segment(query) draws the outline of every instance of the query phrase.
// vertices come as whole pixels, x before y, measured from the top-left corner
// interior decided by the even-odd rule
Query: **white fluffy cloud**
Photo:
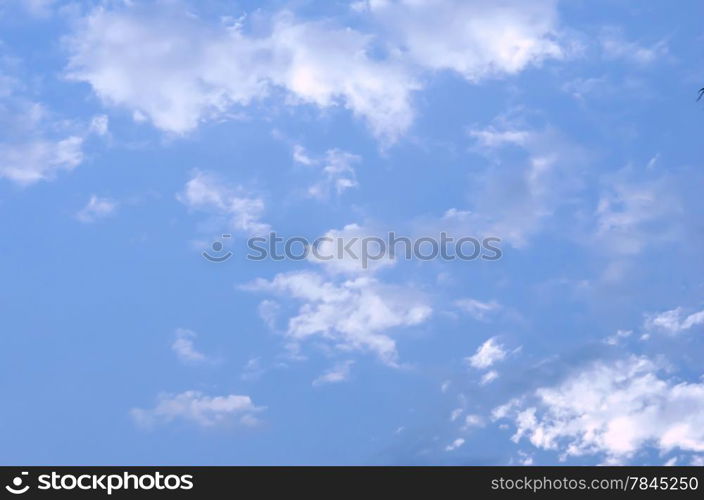
[[[466,358],[466,361],[473,367],[477,369],[486,369],[505,358],[508,354],[503,345],[499,343],[496,337],[493,337],[484,342],[471,357]]]
[[[82,21],[81,28],[70,40],[71,55],[68,76],[74,80],[88,82],[97,94],[108,103],[125,106],[134,112],[147,117],[159,128],[176,133],[183,133],[196,127],[201,119],[222,111],[231,103],[245,104],[264,92],[255,60],[256,46],[242,36],[236,28],[211,29],[183,10],[173,9],[174,3],[160,3],[161,8],[142,6],[109,10],[103,7],[97,8]]]
[[[465,444],[465,439],[461,438],[456,438],[454,441],[445,447],[445,451],[450,452],[455,450],[461,447]]]
[[[225,218],[230,228],[248,234],[263,234],[269,231],[269,225],[260,221],[265,209],[264,202],[261,198],[249,196],[241,187],[230,187],[215,175],[206,172],[196,171],[192,177],[186,184],[184,191],[178,195],[178,199],[191,209],[205,211],[217,216]]]
[[[430,70],[453,70],[472,82],[490,76],[517,73],[530,64],[537,64],[547,58],[559,58],[563,56],[563,51],[557,41],[557,0],[540,0],[529,2],[510,0],[487,2],[476,0],[370,0],[357,3],[357,10],[369,13],[382,26],[391,42],[413,63]]]
[[[153,5],[133,4],[115,9],[97,8],[84,18],[69,40],[70,60],[67,74],[74,80],[87,82],[106,103],[126,107],[138,117],[146,117],[159,129],[180,134],[194,129],[202,121],[225,115],[233,106],[244,106],[283,89],[289,104],[310,104],[323,108],[342,106],[364,120],[378,138],[391,143],[413,123],[412,93],[420,89],[424,72],[444,69],[456,71],[472,82],[490,76],[515,73],[547,58],[561,57],[562,51],[555,40],[557,13],[554,0],[527,2],[505,0],[488,5],[484,2],[449,0],[421,1],[374,1],[358,4],[357,10],[371,23],[372,31],[359,31],[328,20],[304,21],[285,11],[272,15],[267,30],[258,36],[250,35],[240,21],[216,24],[202,21],[181,2],[164,2]]]
[[[326,107],[340,103],[367,122],[374,135],[386,141],[393,141],[410,126],[413,118],[411,103],[411,93],[420,87],[416,80],[403,65],[390,60],[378,60],[370,55],[373,36],[347,28],[340,28],[326,22],[304,22],[295,20],[289,13],[277,15],[269,43],[279,66],[269,66],[264,68],[272,82],[292,93],[294,97],[304,102]]]
[[[377,61],[369,55],[370,36],[323,22],[305,22],[284,11],[273,17],[269,35],[256,38],[245,35],[240,24],[210,25],[187,13],[184,5],[172,3],[157,10],[146,6],[109,10],[100,7],[86,17],[70,42],[71,57],[68,74],[73,80],[89,82],[97,94],[108,103],[123,106],[148,118],[158,128],[180,134],[194,129],[201,121],[222,115],[234,105],[244,106],[256,99],[268,96],[276,88],[284,89],[290,96],[289,103],[312,104],[321,107],[342,105],[366,121],[377,136],[391,140],[410,125],[413,116],[410,104],[410,93],[418,86],[400,65]]]
[[[175,395],[163,394],[159,396],[157,404],[153,409],[132,409],[130,413],[139,426],[148,427],[180,419],[192,422],[203,427],[210,427],[222,424],[234,423],[246,426],[253,426],[259,422],[256,415],[265,408],[254,406],[250,397],[245,395],[207,396],[198,391],[191,390]]]
[[[558,451],[563,457],[596,454],[604,454],[610,462],[622,462],[650,445],[664,453],[677,449],[687,452],[704,452],[704,384],[670,380],[661,375],[657,365],[647,358],[633,356],[613,363],[598,362],[578,371],[556,386],[539,388],[529,397],[514,400],[494,411],[495,418],[511,418],[517,428],[512,440],[517,442],[526,437],[535,447]]]
[[[95,195],[92,195],[87,203],[76,215],[77,219],[82,222],[87,223],[95,222],[96,220],[107,217],[115,212],[117,208],[117,203],[111,199],[99,197]]]
[[[396,364],[397,358],[396,343],[389,335],[388,331],[394,328],[421,324],[430,317],[432,309],[421,296],[407,289],[383,284],[373,278],[365,277],[348,280],[341,283],[326,280],[321,274],[310,272],[294,272],[276,275],[272,281],[260,279],[245,287],[250,290],[269,291],[288,296],[302,303],[297,314],[290,318],[285,334],[294,346],[313,338],[327,341],[337,348],[344,351],[357,350],[372,352],[385,362],[392,365]]]

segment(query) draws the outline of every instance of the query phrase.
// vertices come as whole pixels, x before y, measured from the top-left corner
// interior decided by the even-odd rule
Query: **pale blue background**
[[[129,109],[100,102],[89,85],[64,78],[69,52],[63,39],[90,8],[86,3],[72,11],[58,1],[39,14],[11,1],[0,2],[0,51],[18,61],[2,70],[23,82],[22,96],[43,103],[56,119],[87,123],[100,113],[109,116],[109,138],[87,134],[83,162],[73,170],[25,187],[0,177],[0,460],[2,464],[509,464],[524,452],[541,464],[559,464],[559,453],[508,439],[513,432],[494,423],[463,434],[448,418],[462,393],[481,414],[534,387],[551,385],[583,362],[631,354],[668,357],[672,375],[696,384],[701,375],[702,325],[674,339],[666,336],[647,343],[637,340],[646,314],[682,307],[693,313],[704,306],[702,163],[704,105],[695,103],[697,89],[704,85],[702,11],[700,2],[629,1],[559,2],[559,23],[585,47],[581,54],[526,67],[522,72],[470,83],[452,71],[427,72],[423,89],[412,96],[417,119],[395,144],[383,148],[364,123],[342,107],[285,106],[277,95],[245,108],[250,119],[209,121],[183,137],[171,137],[148,123],[134,123]],[[277,273],[318,268],[308,263],[246,262],[242,234],[232,242],[236,257],[218,266],[204,261],[194,240],[207,242],[225,229],[208,227],[207,215],[187,209],[177,198],[195,169],[208,170],[264,196],[267,208],[263,219],[282,234],[315,237],[333,228],[371,220],[404,230],[413,219],[440,217],[447,209],[468,207],[481,192],[472,182],[492,161],[475,149],[467,130],[487,128],[497,116],[517,107],[526,129],[553,129],[585,153],[577,202],[559,206],[522,248],[506,245],[500,263],[401,263],[378,274],[385,282],[414,285],[427,292],[434,311],[430,320],[395,332],[402,369],[386,366],[371,353],[332,354],[311,344],[305,347],[306,361],[288,361],[281,337],[268,329],[256,309],[268,295],[239,288],[257,278],[272,279]],[[624,257],[630,267],[622,279],[604,285],[598,281],[610,258],[574,221],[594,217],[595,202],[614,181],[608,174],[633,167],[632,180],[647,182],[667,176],[671,192],[685,209],[648,226],[642,252]],[[220,426],[205,429],[183,418],[142,430],[129,415],[132,408],[153,408],[159,393],[177,394],[192,389],[209,395],[246,394],[263,409],[256,427]],[[303,144],[312,155],[337,147],[363,158],[355,167],[359,187],[321,202],[292,195],[309,179],[292,161],[291,142]],[[462,361],[495,334],[522,351],[499,366],[500,378],[487,388],[478,386],[476,373]],[[597,42],[604,24],[619,28],[626,39],[649,48],[663,39],[668,52],[645,65],[602,55]],[[311,1],[288,4],[300,18],[330,18],[341,25],[361,23],[344,2]],[[452,309],[454,299],[496,300],[521,317],[479,322]],[[208,2],[194,9],[207,23],[219,15],[277,11],[285,2]],[[219,361],[195,366],[180,363],[170,346],[179,327],[197,332],[196,348]],[[112,215],[85,225],[74,217],[94,193],[120,203]],[[697,455],[685,450],[663,454],[646,444],[628,463],[662,463],[676,455],[683,464]],[[350,379],[340,384],[311,385],[339,359],[354,359]],[[563,89],[568,81],[606,77],[606,89],[578,100]],[[616,355],[601,341],[620,329],[638,331]],[[256,379],[242,379],[245,364],[258,357],[265,372]],[[675,239],[660,242],[656,236],[676,224],[684,228]],[[601,463],[603,453],[568,458],[567,463]],[[511,148],[500,153],[505,163],[526,154]],[[461,434],[467,442],[450,453],[444,448]],[[20,140],[0,127],[0,143]],[[627,78],[639,82],[635,90],[622,85]],[[579,293],[582,282],[591,282],[589,293]],[[655,171],[645,167],[657,155]],[[439,284],[440,272],[453,278]]]

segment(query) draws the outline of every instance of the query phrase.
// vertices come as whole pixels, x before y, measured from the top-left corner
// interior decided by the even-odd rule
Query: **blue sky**
[[[704,80],[700,2],[557,1],[389,0],[334,1],[124,1],[82,2],[4,0],[0,2],[0,387],[0,463],[10,464],[704,464],[704,259],[702,136],[704,104],[694,102]],[[378,236],[391,231],[414,238],[447,234],[502,238],[500,261],[390,260],[363,270],[355,260],[253,261],[246,259],[246,239],[273,231],[283,237]],[[200,256],[223,234],[232,257],[217,265]]]

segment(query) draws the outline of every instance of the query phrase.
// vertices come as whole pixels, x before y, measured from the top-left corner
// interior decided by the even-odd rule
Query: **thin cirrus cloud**
[[[663,175],[652,178],[633,180],[634,174],[629,168],[625,168],[608,177],[609,184],[602,190],[595,212],[595,221],[594,238],[602,247],[617,256],[633,256],[641,253],[650,246],[675,241],[683,230],[683,223],[678,216],[683,213],[683,202],[671,179]],[[652,231],[654,227],[658,228],[657,232]]]
[[[502,307],[498,302],[494,301],[484,302],[471,298],[465,298],[454,301],[454,305],[459,309],[465,312],[478,321],[485,321],[500,311]]]
[[[139,119],[146,118],[162,130],[178,134],[188,133],[204,121],[224,115],[231,107],[246,106],[283,89],[289,96],[288,103],[314,105],[323,109],[340,105],[364,120],[377,138],[391,144],[411,127],[414,118],[413,93],[422,89],[426,73],[441,70],[454,71],[473,83],[491,77],[517,73],[530,65],[565,56],[559,42],[556,1],[546,0],[531,2],[505,1],[495,5],[477,1],[400,1],[356,2],[354,10],[372,29],[365,31],[349,28],[334,20],[303,21],[287,10],[270,15],[268,34],[257,37],[247,34],[242,21],[212,24],[187,13],[188,4],[179,1],[166,4],[130,5],[112,9],[98,7],[85,16],[67,43],[70,58],[66,73],[70,79],[89,83],[97,95],[108,104],[127,108]],[[381,46],[386,55],[373,54]]]
[[[531,128],[522,123],[525,119],[522,113],[496,117],[489,126],[469,128],[468,135],[473,141],[473,149],[491,162],[493,167],[477,178],[471,187],[476,193],[472,211],[458,210],[446,213],[442,222],[448,226],[472,223],[476,226],[484,228],[485,233],[500,234],[503,240],[515,247],[520,248],[528,244],[531,239],[544,230],[545,225],[557,211],[582,193],[584,181],[583,169],[589,155],[577,144],[554,127]],[[519,159],[514,158],[516,150],[521,153]]]
[[[4,13],[1,11],[5,8],[19,7],[32,16],[40,18],[45,18],[51,14],[57,0],[5,0],[0,6],[0,13]]]
[[[606,27],[602,32],[599,39],[604,57],[612,59],[619,59],[645,66],[656,62],[668,56],[669,52],[668,44],[665,39],[659,40],[649,45],[635,42],[627,39],[619,28],[613,27]]]
[[[472,178],[466,190],[473,195],[470,206],[448,209],[440,216],[421,221],[418,226],[429,233],[443,231],[458,238],[466,236],[466,227],[472,227],[475,234],[486,237],[500,235],[501,241],[521,250],[546,229],[547,224],[561,208],[575,203],[584,193],[585,176],[583,172],[589,155],[584,149],[554,127],[548,126],[539,128],[526,126],[524,113],[511,112],[507,115],[500,115],[485,126],[470,127],[467,132],[471,142],[472,150],[488,160],[491,166]]]

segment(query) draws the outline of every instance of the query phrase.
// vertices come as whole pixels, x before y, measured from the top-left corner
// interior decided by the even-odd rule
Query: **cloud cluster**
[[[174,2],[157,6],[137,6],[114,10],[99,8],[88,15],[70,41],[71,56],[68,74],[74,80],[87,82],[106,103],[127,107],[139,118],[146,118],[160,129],[179,134],[193,130],[200,122],[222,116],[234,106],[246,106],[281,89],[287,93],[291,104],[311,104],[324,108],[340,104],[367,121],[376,136],[392,139],[411,124],[410,93],[418,86],[399,64],[378,62],[368,54],[369,35],[322,22],[298,20],[286,11],[272,17],[270,34],[260,37],[247,36],[240,24],[209,24],[187,13],[186,7]]]
[[[283,91],[287,104],[308,104],[323,108],[342,106],[364,120],[377,138],[391,143],[409,128],[414,118],[412,94],[421,88],[425,73],[440,70],[454,71],[471,81],[504,74],[512,74],[548,58],[559,58],[564,54],[557,41],[557,12],[554,0],[527,2],[504,0],[490,4],[474,0],[410,1],[373,1],[356,3],[355,9],[371,29],[366,31],[345,27],[332,20],[302,20],[286,10],[271,15],[264,31],[254,36],[241,20],[212,23],[201,19],[182,2],[131,3],[115,8],[99,7],[87,14],[69,40],[70,60],[67,73],[71,79],[89,83],[97,95],[107,103],[129,109],[137,119],[147,119],[160,129],[180,135],[196,128],[200,122],[224,116],[234,107],[245,106]]]
[[[517,428],[512,440],[517,442],[525,438],[536,447],[556,451],[563,457],[603,454],[609,462],[619,463],[629,459],[649,445],[665,454],[676,449],[688,452],[704,452],[704,384],[672,380],[663,376],[657,364],[645,357],[631,356],[615,362],[597,361],[577,371],[557,385],[539,388],[529,396],[513,400],[507,404],[494,410],[494,417],[511,419]]]

